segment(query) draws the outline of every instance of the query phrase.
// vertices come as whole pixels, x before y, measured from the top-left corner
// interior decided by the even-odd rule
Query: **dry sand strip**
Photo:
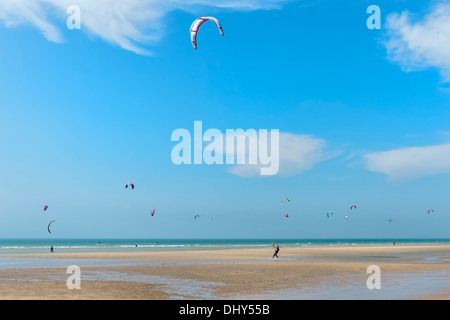
[[[257,249],[238,249],[182,251],[159,251],[95,252],[66,253],[62,252],[50,253],[5,254],[0,255],[0,257],[51,257],[75,259],[252,259],[259,258],[264,259],[272,256],[273,252],[272,248],[259,248]],[[448,251],[450,254],[450,245],[407,245],[387,246],[369,245],[367,246],[327,246],[291,247],[281,248],[279,255],[281,257],[293,257],[300,256],[342,254],[369,254],[407,252],[421,252]]]

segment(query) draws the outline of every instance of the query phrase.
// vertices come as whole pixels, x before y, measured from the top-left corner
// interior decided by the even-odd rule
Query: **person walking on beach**
[[[277,254],[278,254],[279,250],[279,246],[278,243],[275,243],[275,251],[272,257],[272,259],[275,257],[279,258]]]
[[[50,253],[54,253],[54,249],[53,246],[51,246],[50,251]]]

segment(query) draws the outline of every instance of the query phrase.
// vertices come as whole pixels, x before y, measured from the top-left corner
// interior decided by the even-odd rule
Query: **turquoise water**
[[[44,253],[49,252],[51,246],[54,247],[55,252],[80,252],[137,251],[198,250],[252,248],[271,248],[273,242],[277,242],[282,247],[315,246],[346,246],[369,245],[391,245],[395,242],[396,245],[405,245],[450,244],[450,239],[0,239],[0,254],[33,253]]]

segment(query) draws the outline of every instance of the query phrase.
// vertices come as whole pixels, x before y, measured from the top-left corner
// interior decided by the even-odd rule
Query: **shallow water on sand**
[[[336,284],[330,279],[332,283],[324,283],[318,286],[297,288],[293,289],[275,290],[257,295],[233,297],[237,299],[286,300],[398,300],[411,299],[424,297],[429,295],[438,294],[450,288],[450,271],[435,271],[382,277],[380,289],[369,289],[366,284],[367,276],[357,276],[351,277],[345,284]]]
[[[241,295],[237,294],[224,296],[216,294],[216,288],[225,284],[164,276],[157,276],[107,270],[98,271],[87,270],[82,273],[82,281],[120,281],[142,283],[156,285],[174,299],[230,299],[237,300],[241,299],[260,300],[299,300],[303,299],[312,300],[385,300],[418,298],[435,294],[450,290],[450,271],[432,271],[416,273],[402,273],[389,274],[381,273],[381,289],[368,289],[366,282],[370,274],[362,274],[344,277],[337,275],[317,285],[279,290],[273,290],[258,294],[250,295]],[[193,265],[199,263],[232,263],[233,259],[173,259],[169,260],[161,259],[154,260],[142,259],[71,259],[51,257],[0,257],[0,270],[44,268],[66,268],[71,265],[76,265],[82,268],[136,266]],[[435,251],[430,253],[400,252],[394,252],[365,255],[358,255],[350,254],[288,257],[277,259],[240,259],[239,262],[255,262],[280,263],[294,261],[379,261],[419,263],[440,264],[449,262],[448,252]],[[51,278],[35,279],[31,281],[67,281],[63,274]],[[0,280],[25,281],[22,279],[2,279],[0,272]]]

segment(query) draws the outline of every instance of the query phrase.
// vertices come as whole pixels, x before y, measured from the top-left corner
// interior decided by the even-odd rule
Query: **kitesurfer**
[[[275,243],[275,251],[272,257],[272,259],[275,257],[279,258],[277,254],[278,254],[279,250],[279,246],[278,243]]]

